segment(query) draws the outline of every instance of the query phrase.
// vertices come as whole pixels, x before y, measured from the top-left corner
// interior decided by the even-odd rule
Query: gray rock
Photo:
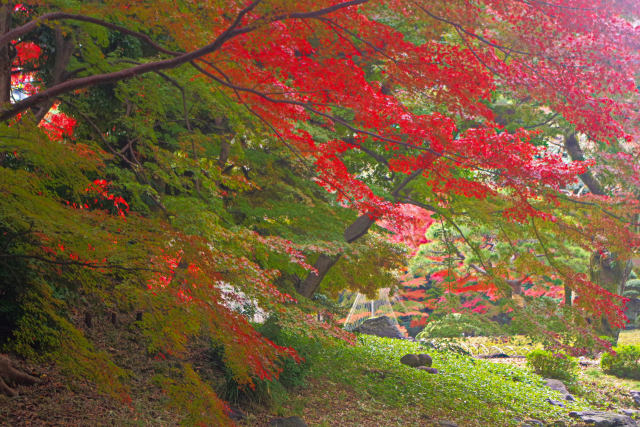
[[[632,398],[634,399],[634,404],[635,402],[636,406],[640,406],[640,391],[631,391],[630,393]]]
[[[413,367],[418,367],[423,366],[418,355],[414,354],[405,354],[400,360],[401,363],[408,366]]]
[[[575,399],[568,391],[565,385],[562,381],[556,379],[552,379],[546,378],[548,379],[544,379],[545,383],[545,386],[549,388],[562,394],[565,400],[570,401],[575,401]]]
[[[444,420],[441,420],[437,422],[440,427],[458,427],[458,424],[452,421]]]
[[[439,371],[435,368],[423,366],[418,366],[420,367],[416,367],[416,369],[422,370],[429,373],[434,374],[438,374]]]
[[[499,352],[501,353],[499,353],[481,354],[476,356],[477,358],[484,359],[495,359],[508,358],[512,358],[508,354]]]
[[[233,406],[229,406],[228,409],[227,415],[233,420],[239,421],[244,419],[247,417],[246,416],[243,411],[238,408]]]
[[[621,412],[625,415],[632,417],[640,415],[640,411],[633,409],[622,409]]]
[[[296,416],[284,418],[276,418],[270,421],[269,426],[272,427],[309,427],[301,418]]]
[[[628,416],[609,412],[591,411],[583,411],[579,412],[569,412],[570,417],[578,419],[588,425],[594,425],[598,427],[637,427],[637,423]]]
[[[569,393],[565,385],[562,381],[556,379],[552,379],[546,378],[548,379],[544,379],[545,383],[544,385],[549,388],[553,390],[557,391],[564,395],[570,394]]]
[[[405,338],[395,322],[389,316],[382,316],[368,319],[355,329],[354,332],[388,338],[397,338],[401,339]]]
[[[532,419],[528,419],[524,421],[527,424],[534,426],[543,426],[544,424],[543,422],[538,420]]]
[[[544,400],[554,406],[556,406],[564,408],[565,406],[565,404],[563,402],[555,400],[548,398]]]
[[[510,356],[508,354],[504,353],[494,353],[486,355],[486,358],[491,359],[506,358],[510,358]]]
[[[430,355],[426,354],[417,354],[418,357],[420,362],[420,366],[424,366],[428,367],[432,366],[432,359]]]

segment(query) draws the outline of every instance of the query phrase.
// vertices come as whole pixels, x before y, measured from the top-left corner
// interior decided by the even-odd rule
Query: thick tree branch
[[[341,254],[330,256],[322,253],[314,265],[316,272],[310,272],[305,279],[305,280],[298,284],[296,288],[299,293],[309,299],[315,292],[328,272],[341,258]],[[366,213],[356,219],[344,232],[344,238],[347,243],[352,243],[367,233],[377,219]],[[395,198],[412,180],[421,175],[422,170],[418,170],[406,178],[392,193]]]
[[[367,2],[368,0],[355,0],[339,3],[333,6],[313,11],[284,14],[264,19],[259,19],[252,24],[242,27],[240,25],[243,18],[261,2],[256,0],[241,11],[237,16],[234,22],[211,43],[195,50],[175,56],[169,59],[151,62],[113,72],[95,75],[71,80],[60,83],[11,105],[0,112],[0,121],[5,121],[26,110],[45,101],[75,90],[99,84],[110,83],[127,79],[150,72],[170,69],[195,60],[201,57],[212,53],[220,49],[224,43],[238,36],[252,32],[260,26],[273,22],[290,19],[297,19],[316,18],[338,10]],[[4,39],[11,40],[32,30],[42,21],[42,16],[0,38],[0,43]]]
[[[576,134],[572,132],[564,136],[564,145],[570,157],[573,161],[584,161],[585,157],[577,139]],[[582,181],[593,194],[602,196],[606,194],[602,185],[598,182],[590,171],[588,171],[578,176]]]
[[[35,19],[0,36],[0,45],[6,44],[13,40],[16,40],[32,31],[45,22],[50,21],[71,20],[91,23],[129,35],[143,41],[160,52],[175,56],[179,55],[182,53],[169,50],[160,45],[147,35],[143,33],[131,30],[125,27],[118,25],[96,18],[83,15],[60,12],[51,12],[43,15]]]

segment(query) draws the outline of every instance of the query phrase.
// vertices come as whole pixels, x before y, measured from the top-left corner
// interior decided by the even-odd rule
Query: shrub
[[[554,352],[538,349],[533,351],[526,355],[527,362],[536,373],[546,378],[552,378],[572,382],[576,381],[576,371],[578,363],[576,359],[568,355],[564,351]]]
[[[601,367],[604,372],[622,378],[627,378],[640,380],[640,346],[634,345],[624,345],[612,348],[615,353],[604,353],[601,360]]]
[[[625,285],[625,289],[623,293],[623,296],[631,298],[636,298],[640,297],[640,280],[638,279],[632,279],[627,281]]]
[[[231,403],[254,403],[275,406],[288,399],[288,393],[291,389],[303,385],[310,368],[310,362],[314,355],[319,352],[322,347],[321,343],[310,338],[298,335],[284,328],[276,315],[272,315],[262,324],[256,325],[256,330],[277,345],[294,348],[302,359],[299,363],[290,358],[281,358],[280,363],[281,371],[277,379],[270,380],[253,378],[254,386],[253,388],[238,384],[231,371],[224,363],[224,350],[219,346],[213,346],[209,354],[210,361],[222,370],[223,380],[216,390],[218,396]]]
[[[423,331],[416,336],[417,339],[438,338],[452,338],[464,336],[494,336],[499,335],[502,331],[497,323],[479,317],[461,313],[451,313],[440,319],[429,322],[426,326]]]

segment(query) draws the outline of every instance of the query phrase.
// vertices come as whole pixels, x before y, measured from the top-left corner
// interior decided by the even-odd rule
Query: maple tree
[[[224,302],[251,299],[265,310],[282,311],[285,325],[302,333],[321,331],[344,335],[309,316],[305,299],[295,302],[294,292],[310,298],[322,286],[331,293],[344,286],[370,292],[393,279],[389,272],[399,265],[402,251],[381,237],[375,221],[417,246],[423,242],[425,227],[433,220],[454,237],[439,240],[459,264],[447,270],[458,286],[512,297],[512,281],[524,278],[541,287],[552,278],[576,293],[575,306],[584,319],[594,312],[612,325],[623,326],[623,299],[594,275],[565,261],[573,249],[614,255],[625,264],[637,248],[636,198],[618,189],[620,181],[588,196],[572,190],[580,177],[588,187],[593,161],[580,156],[567,136],[571,162],[553,147],[553,136],[579,133],[598,147],[624,147],[626,152],[597,158],[629,172],[623,187],[634,181],[637,31],[630,21],[640,11],[635,1],[574,0],[442,1],[399,0],[301,1],[278,0],[185,2],[108,0],[77,3],[64,1],[4,3],[0,10],[0,114],[4,137],[0,145],[2,233],[11,237],[1,251],[4,295],[30,303],[10,315],[16,349],[29,354],[29,323],[37,320],[36,305],[66,331],[65,350],[91,355],[94,347],[57,311],[51,289],[80,289],[109,307],[134,306],[147,313],[140,321],[151,353],[184,358],[192,339],[205,332],[224,347],[225,361],[241,385],[277,376],[282,356],[297,358],[295,351],[270,342],[255,331],[247,319]],[[103,356],[103,370],[83,365],[124,397],[127,389],[118,383],[119,368]],[[192,369],[185,365],[182,383],[167,379],[167,390],[204,386]],[[218,421],[225,418],[223,405],[211,390],[206,396]],[[30,272],[18,286],[9,279],[22,271]],[[55,346],[45,327],[37,340]]]

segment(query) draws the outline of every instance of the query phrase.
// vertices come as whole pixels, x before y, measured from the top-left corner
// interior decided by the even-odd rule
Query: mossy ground
[[[246,419],[244,425],[266,425],[271,417],[298,415],[312,426],[421,426],[436,425],[439,420],[453,421],[462,426],[501,426],[518,425],[528,419],[537,419],[547,423],[559,421],[572,426],[575,421],[568,416],[569,411],[589,409],[614,411],[634,407],[629,390],[640,389],[640,382],[622,380],[602,373],[595,360],[580,368],[578,384],[570,388],[576,398],[576,402],[565,402],[565,409],[550,405],[545,399],[563,400],[560,395],[543,386],[542,378],[530,371],[523,359],[506,359],[484,360],[421,348],[419,344],[406,341],[361,336],[357,347],[339,346],[323,348],[311,362],[311,370],[306,385],[290,392],[287,399],[275,403],[270,410],[256,411]],[[433,356],[433,366],[441,372],[433,375],[401,365],[398,359],[407,352],[426,352]],[[640,342],[639,333],[624,333],[622,340]]]
[[[239,405],[246,415],[243,426],[265,426],[273,417],[299,415],[311,426],[434,426],[440,420],[454,421],[461,426],[502,426],[517,425],[528,419],[537,419],[545,422],[560,421],[573,425],[568,413],[572,410],[586,409],[615,410],[634,407],[627,391],[640,388],[640,382],[622,380],[604,374],[593,364],[582,368],[579,383],[575,391],[577,402],[566,402],[567,408],[559,408],[546,403],[547,398],[560,400],[560,396],[542,385],[542,379],[530,371],[520,359],[509,359],[509,363],[477,359],[446,352],[425,349],[415,342],[360,336],[356,347],[337,342],[332,345],[300,340],[300,345],[307,346],[307,375],[303,384],[284,392],[273,393],[270,405],[245,400]],[[166,398],[152,379],[154,375],[173,369],[169,361],[150,361],[136,341],[135,327],[123,323],[115,326],[105,322],[88,332],[133,376],[132,402],[128,406],[99,394],[91,383],[70,379],[53,366],[21,363],[21,367],[38,374],[44,379],[39,386],[21,389],[21,395],[16,399],[0,398],[0,425],[177,425],[183,418],[177,411],[166,407]],[[431,354],[439,374],[433,375],[399,364],[400,357],[408,352],[426,352]],[[208,366],[205,357],[194,354],[192,362],[195,369],[210,381],[215,382],[216,370]],[[622,336],[625,343],[640,337],[637,333]]]

